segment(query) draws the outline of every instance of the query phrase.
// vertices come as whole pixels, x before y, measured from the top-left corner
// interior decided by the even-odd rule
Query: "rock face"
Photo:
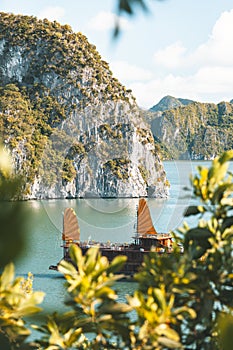
[[[166,110],[172,109],[178,107],[184,106],[194,102],[194,101],[188,99],[176,98],[168,95],[168,96],[163,97],[157,104],[150,108],[150,112],[157,112],[161,111],[162,112]]]
[[[155,147],[153,137],[148,126],[143,120],[131,92],[121,85],[112,75],[107,63],[103,61],[93,45],[80,33],[74,33],[69,26],[61,26],[56,22],[42,21],[31,17],[0,13],[0,75],[1,79],[0,94],[0,125],[2,137],[6,146],[11,150],[17,174],[21,173],[25,178],[24,197],[29,199],[48,198],[101,197],[111,197],[168,196],[168,183],[164,169]]]
[[[169,159],[182,159],[205,160],[209,160],[214,158],[225,150],[232,149],[233,145],[232,120],[233,122],[233,104],[226,102],[222,102],[218,104],[204,103],[194,102],[185,106],[174,108],[160,112],[155,112],[152,117],[150,113],[151,128],[155,138],[161,145],[164,151],[165,156]]]

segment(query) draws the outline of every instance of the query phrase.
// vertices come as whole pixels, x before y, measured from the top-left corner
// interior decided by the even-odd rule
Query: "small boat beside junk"
[[[80,229],[77,217],[75,211],[71,208],[66,208],[63,217],[63,231],[62,235],[63,245],[63,259],[67,261],[71,261],[69,254],[69,248],[71,244],[76,244],[82,249],[83,256],[91,246],[98,246],[102,255],[107,257],[110,262],[118,255],[126,255],[127,260],[122,271],[119,271],[127,276],[131,276],[137,272],[144,259],[144,256],[150,252],[151,248],[155,251],[161,254],[164,253],[172,253],[172,237],[170,233],[158,233],[154,228],[148,205],[145,199],[140,199],[137,211],[137,217],[136,232],[134,237],[132,243],[128,244],[113,243],[85,242],[80,241]],[[48,269],[57,270],[57,265],[51,265]]]

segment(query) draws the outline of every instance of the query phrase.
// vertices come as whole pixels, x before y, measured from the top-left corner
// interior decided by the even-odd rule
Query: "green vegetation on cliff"
[[[0,13],[0,135],[3,142],[12,151],[17,173],[21,173],[25,179],[24,194],[30,194],[31,187],[35,180],[43,178],[44,186],[51,186],[56,183],[58,178],[62,178],[62,183],[66,184],[75,178],[77,171],[77,165],[91,153],[98,142],[100,146],[98,151],[106,164],[113,164],[116,159],[128,159],[128,138],[132,136],[133,124],[140,125],[141,121],[134,98],[131,93],[114,78],[107,63],[102,60],[94,45],[90,44],[85,36],[81,33],[74,33],[70,26],[44,20],[39,20],[35,17]],[[113,173],[120,179],[126,179],[125,164],[121,172],[114,170]],[[149,142],[154,143],[150,133],[145,130]],[[106,166],[109,170],[113,170],[111,166]]]
[[[151,125],[152,131],[156,141],[160,144],[165,158],[172,159],[212,159],[222,152],[233,148],[233,107],[232,103],[222,102],[218,104],[193,102],[185,106],[178,107],[150,114]]]
[[[46,19],[40,21],[36,17],[0,13],[0,33],[1,49],[2,53],[9,55],[14,48],[20,48],[18,58],[20,62],[25,58],[25,76],[23,76],[21,83],[18,75],[19,71],[13,69],[17,62],[13,62],[12,76],[5,76],[3,67],[1,71],[1,81],[3,85],[16,80],[21,88],[25,85],[30,94],[34,92],[38,104],[43,96],[39,96],[37,81],[46,73],[58,75],[67,79],[72,84],[76,84],[77,89],[80,89],[80,95],[88,96],[90,95],[97,96],[100,90],[106,99],[110,96],[116,99],[127,99],[127,95],[126,88],[121,85],[116,78],[112,76],[108,63],[102,60],[94,45],[90,44],[85,36],[80,32],[74,33],[69,25],[60,25],[57,21],[51,22]],[[88,79],[84,85],[82,79],[84,74],[89,66]],[[72,70],[79,70],[79,78],[72,76]],[[47,91],[45,95],[49,96],[51,92]],[[52,102],[48,100],[48,105]],[[39,86],[39,91],[41,90],[41,86]],[[96,85],[96,89],[92,88]]]

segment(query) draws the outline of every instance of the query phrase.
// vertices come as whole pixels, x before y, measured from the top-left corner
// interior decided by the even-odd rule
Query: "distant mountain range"
[[[164,159],[194,159],[205,160],[212,159],[225,150],[233,149],[233,99],[229,102],[221,102],[217,104],[211,103],[202,103],[186,99],[177,98],[170,96],[166,96],[159,101],[159,103],[152,107],[146,115],[146,119],[150,123],[152,132],[156,143],[160,146]]]
[[[168,96],[163,97],[157,104],[150,108],[151,113],[152,112],[163,111],[174,108],[184,106],[194,102],[193,100],[188,99],[176,98],[168,95]]]

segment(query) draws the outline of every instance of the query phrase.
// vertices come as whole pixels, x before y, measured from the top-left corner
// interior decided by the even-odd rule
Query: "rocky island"
[[[91,45],[82,33],[74,33],[70,26],[26,16],[0,13],[0,124],[2,141],[12,154],[15,171],[24,177],[23,191],[25,199],[69,198],[84,197],[139,197],[144,196],[163,197],[167,196],[169,184],[149,126],[142,117],[131,91],[126,89],[113,75],[107,63],[102,60],[95,46]]]
[[[186,99],[177,98],[170,96],[165,96],[159,103],[155,105],[147,112],[146,119],[151,124],[151,129],[155,139],[162,150],[165,159],[201,160],[210,160],[227,150],[233,149],[233,134],[232,130],[233,114],[233,101],[227,102],[223,101],[217,104],[213,103],[203,103]]]

